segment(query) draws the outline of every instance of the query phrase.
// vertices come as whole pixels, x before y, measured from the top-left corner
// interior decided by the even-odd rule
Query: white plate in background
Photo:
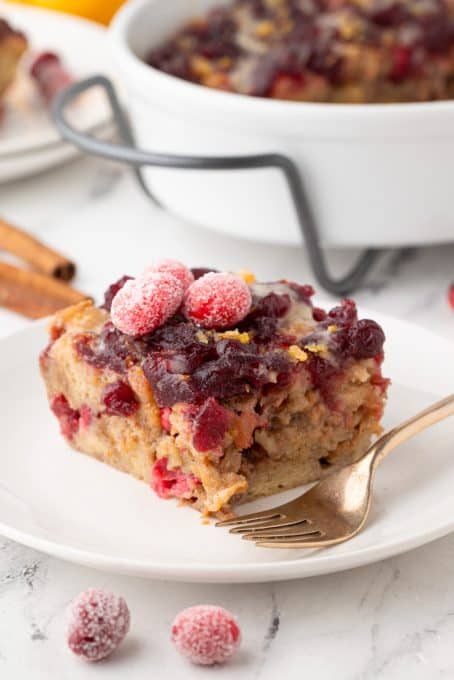
[[[83,19],[52,11],[9,4],[0,1],[0,15],[5,17],[16,29],[24,32],[29,42],[29,52],[23,57],[17,77],[5,96],[6,114],[0,125],[0,181],[4,181],[45,169],[65,160],[79,153],[77,149],[62,140],[28,73],[29,53],[44,51],[56,51],[76,79],[99,73],[109,73],[109,61],[104,27]],[[94,90],[81,97],[70,110],[69,117],[72,123],[81,130],[102,133],[111,128],[111,115],[107,103],[99,90]]]
[[[202,524],[198,513],[171,500],[162,501],[144,483],[70,449],[59,434],[57,422],[49,410],[38,368],[38,354],[46,343],[45,322],[37,322],[24,330],[0,341],[0,384],[9,388],[0,390],[0,533],[21,543],[70,561],[114,572],[160,579],[208,582],[255,582],[291,579],[338,571],[370,563],[409,550],[454,530],[454,418],[441,423],[394,451],[377,472],[372,512],[365,529],[351,541],[322,551],[284,550],[258,548],[219,528]],[[452,343],[414,325],[377,314],[372,314],[385,328],[388,340],[384,372],[393,379],[384,425],[389,428],[454,390],[454,347]],[[300,489],[244,506],[241,512],[273,506],[300,493]]]

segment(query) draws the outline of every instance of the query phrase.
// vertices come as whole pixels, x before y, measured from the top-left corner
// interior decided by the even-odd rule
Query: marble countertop
[[[92,678],[148,678],[197,679],[207,677],[271,680],[283,672],[288,679],[310,677],[324,680],[419,679],[454,678],[454,657],[451,653],[454,630],[454,535],[408,553],[373,565],[338,574],[276,584],[222,586],[158,582],[115,576],[62,562],[0,538],[0,677],[10,680],[88,680]],[[170,255],[192,263],[229,269],[243,266],[253,270],[262,279],[287,277],[309,282],[313,281],[303,249],[248,243],[192,227],[154,208],[138,191],[129,173],[107,163],[84,159],[48,173],[0,187],[1,215],[31,230],[79,262],[78,287],[99,296],[107,283],[124,273],[125,265],[133,274],[158,256]],[[361,305],[416,322],[454,340],[454,314],[446,302],[447,283],[454,278],[454,245],[388,254],[377,269],[371,284],[356,296]],[[64,644],[65,609],[74,595],[90,586],[106,588],[122,594],[128,602],[133,616],[132,632],[119,652],[107,662],[91,666],[71,656]],[[235,659],[225,667],[208,670],[190,666],[177,655],[168,641],[168,631],[175,613],[185,606],[206,601],[230,608],[240,619],[244,645]],[[28,322],[12,314],[0,310],[0,336],[22,328]],[[341,271],[356,254],[350,252],[329,254],[335,270]]]

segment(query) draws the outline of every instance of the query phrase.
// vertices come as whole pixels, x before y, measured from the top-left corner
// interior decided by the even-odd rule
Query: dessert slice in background
[[[384,331],[372,320],[359,320],[354,302],[348,299],[326,312],[312,305],[313,288],[287,281],[256,283],[250,274],[239,276],[192,270],[199,279],[154,271],[136,279],[124,277],[108,290],[103,308],[84,302],[56,314],[50,325],[50,341],[40,360],[51,408],[59,421],[61,431],[71,446],[146,481],[161,498],[177,497],[206,514],[227,514],[235,504],[310,482],[361,456],[374,436],[379,434],[388,380],[382,377]]]
[[[27,40],[24,34],[13,29],[6,20],[0,18],[0,107],[1,105],[1,100],[7,88],[13,81],[19,61],[27,48]]]

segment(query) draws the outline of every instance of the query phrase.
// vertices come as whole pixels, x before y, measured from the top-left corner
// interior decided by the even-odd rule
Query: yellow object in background
[[[15,2],[31,5],[82,16],[87,18],[104,24],[108,24],[110,20],[120,6],[123,4],[124,0],[15,0]]]

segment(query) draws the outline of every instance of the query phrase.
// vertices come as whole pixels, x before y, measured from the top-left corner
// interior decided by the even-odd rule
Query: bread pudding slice
[[[7,88],[11,83],[15,76],[18,63],[23,54],[27,48],[27,41],[24,34],[13,29],[5,20],[0,18],[0,102]]]
[[[181,308],[151,333],[136,337],[124,333],[113,325],[109,307],[128,277],[123,278],[108,290],[103,308],[86,301],[56,314],[50,325],[50,342],[39,359],[51,409],[59,420],[61,432],[71,446],[147,482],[161,498],[176,497],[206,514],[226,515],[240,502],[317,480],[338,467],[360,458],[374,435],[379,435],[388,382],[381,374],[384,333],[372,320],[358,320],[355,302],[346,300],[326,313],[312,304],[313,288],[285,281],[249,284],[251,303],[248,313],[235,327],[219,329],[202,327],[186,316]]]

